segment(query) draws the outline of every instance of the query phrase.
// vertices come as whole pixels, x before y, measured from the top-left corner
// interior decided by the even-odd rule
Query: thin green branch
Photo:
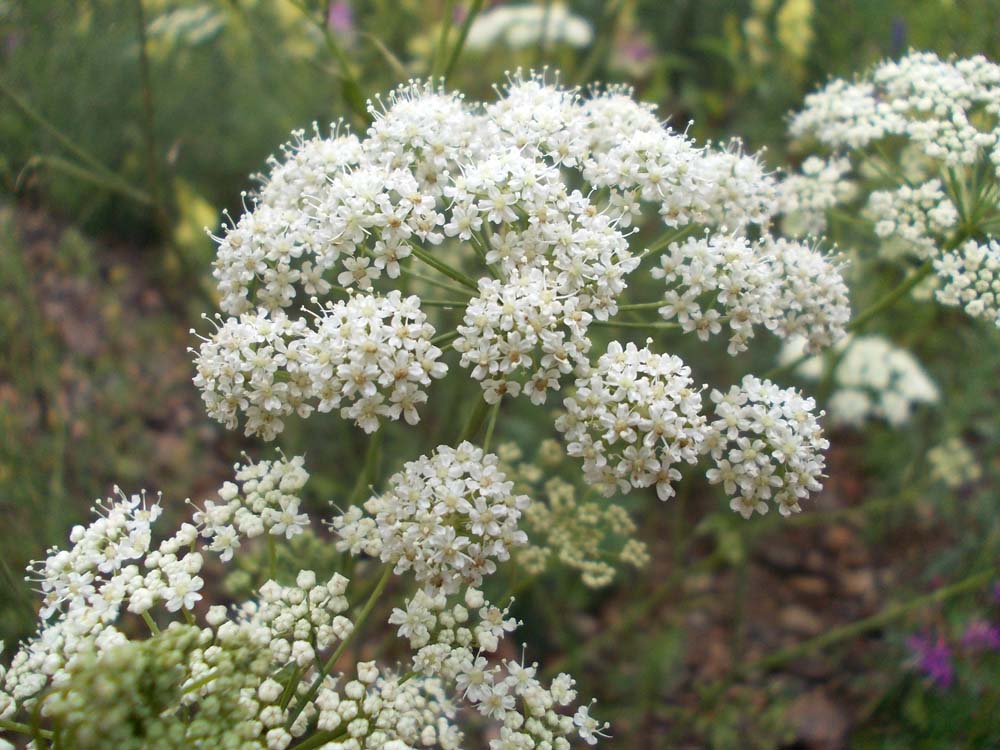
[[[472,278],[423,250],[415,246],[411,246],[412,255],[441,273],[468,288],[478,293],[478,286]]]
[[[381,449],[383,430],[380,428],[369,437],[364,466],[347,501],[348,506],[356,505],[374,482],[377,475],[377,469],[381,456]]]
[[[4,81],[0,78],[0,94],[6,97],[22,115],[37,125],[59,143],[62,147],[95,170],[107,174],[114,174],[95,157],[78,145],[35,110],[23,99],[10,88]]]
[[[437,346],[441,346],[452,341],[461,334],[456,330],[438,335],[431,339],[431,343]]]
[[[677,323],[661,321],[642,322],[622,321],[611,320],[605,321],[593,320],[590,325],[603,327],[647,329],[656,330],[677,330],[681,328],[681,324]]]
[[[833,629],[825,633],[801,643],[762,657],[745,665],[745,667],[736,674],[740,675],[771,670],[795,659],[823,649],[866,632],[877,629],[911,612],[934,604],[938,604],[960,595],[977,589],[993,580],[997,576],[998,570],[995,566],[972,575],[957,583],[943,587],[929,594],[887,607],[874,615]]]
[[[0,729],[31,736],[37,733],[31,726],[18,722],[2,719],[0,719]],[[52,737],[53,733],[49,730],[42,729],[37,731],[40,736],[47,739]]]
[[[482,397],[478,397],[476,405],[470,413],[466,422],[456,442],[458,444],[471,439],[479,430],[482,424],[485,419],[490,405]]]
[[[453,22],[454,12],[455,0],[446,0],[444,16],[441,23],[441,27],[438,41],[433,55],[430,75],[432,79],[438,77],[444,65],[445,51]]]
[[[502,397],[494,403],[491,408],[482,447],[484,453],[488,453],[490,448],[502,399]]]
[[[446,83],[450,79],[458,60],[464,48],[471,26],[473,22],[481,10],[483,5],[483,0],[473,0],[460,29],[458,39],[452,50],[443,74],[443,82]]]
[[[153,198],[147,193],[133,186],[107,169],[91,170],[56,156],[48,155],[35,155],[30,158],[24,166],[15,182],[16,186],[21,184],[24,175],[39,166],[45,166],[79,180],[95,185],[111,192],[119,194],[147,207],[156,205]]]
[[[651,256],[653,256],[666,249],[674,242],[678,242],[686,238],[692,234],[698,229],[698,225],[690,224],[684,227],[666,232],[644,250],[639,256],[640,262]]]
[[[465,308],[468,304],[468,300],[435,300],[421,299],[420,303],[421,307],[463,308]]]
[[[619,305],[618,309],[622,312],[655,309],[665,306],[666,302],[661,300],[662,301]]]

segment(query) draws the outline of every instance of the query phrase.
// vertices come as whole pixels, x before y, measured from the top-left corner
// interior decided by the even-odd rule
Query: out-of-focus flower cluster
[[[546,439],[541,443],[533,462],[525,461],[522,450],[513,442],[500,445],[497,449],[503,470],[515,480],[515,487],[533,498],[523,516],[523,526],[528,536],[528,544],[516,551],[514,556],[519,569],[529,576],[538,576],[560,564],[578,572],[582,581],[587,587],[600,588],[610,584],[622,568],[643,569],[651,558],[646,544],[637,538],[637,526],[624,506],[607,499],[595,497],[591,488],[578,482],[572,483],[554,474],[564,468],[566,455],[558,440]]]
[[[997,322],[994,272],[997,252],[994,238],[1000,218],[1000,66],[982,57],[942,59],[932,53],[911,52],[898,61],[884,60],[857,80],[836,79],[805,99],[805,107],[791,118],[790,134],[804,144],[817,144],[825,154],[804,159],[801,173],[786,177],[780,191],[785,230],[798,233],[822,231],[835,209],[850,222],[856,223],[855,198],[860,198],[863,217],[870,221],[883,258],[908,265],[912,260],[923,262],[921,276],[935,272],[943,286],[936,295],[940,303],[962,307],[969,315]]]
[[[920,404],[936,404],[940,398],[938,387],[913,355],[882,336],[869,335],[849,339],[829,353],[828,358],[814,357],[802,361],[795,370],[802,377],[817,381],[825,379],[835,388],[827,403],[833,423],[861,428],[869,419],[883,419],[896,428],[905,424]],[[780,359],[787,364],[798,361],[803,351],[800,340],[789,342],[782,351]]]

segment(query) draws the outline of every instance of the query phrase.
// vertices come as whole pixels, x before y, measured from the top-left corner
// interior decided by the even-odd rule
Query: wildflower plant
[[[785,229],[803,234],[825,231],[829,220],[864,226],[878,242],[877,258],[902,265],[908,275],[907,291],[928,278],[938,303],[962,308],[969,316],[997,323],[997,233],[1000,229],[1000,66],[982,57],[943,59],[932,53],[912,52],[897,61],[885,60],[855,80],[836,79],[806,98],[804,107],[791,118],[789,132],[808,153],[800,173],[787,177],[779,191]]]
[[[727,328],[729,354],[738,357],[762,329],[784,340],[799,336],[812,354],[843,340],[850,314],[840,263],[816,242],[776,237],[770,226],[781,196],[775,177],[737,143],[697,145],[621,87],[570,89],[544,75],[517,73],[490,103],[473,103],[433,82],[412,82],[370,104],[371,126],[360,136],[341,126],[294,134],[246,201],[246,212],[222,229],[214,269],[222,313],[206,326],[194,355],[195,380],[212,418],[267,441],[279,437],[287,423],[330,411],[371,436],[357,490],[325,518],[313,518],[301,500],[308,477],[303,456],[248,462],[173,532],[161,529],[161,501],[124,493],[95,507],[99,517],[30,569],[43,601],[38,633],[15,653],[0,692],[0,727],[33,735],[36,749],[69,741],[82,748],[113,737],[115,746],[359,750],[463,747],[470,710],[496,723],[488,745],[495,750],[549,749],[596,743],[608,733],[566,673],[543,682],[538,665],[501,646],[519,626],[508,598],[489,601],[485,585],[501,566],[522,564],[530,574],[559,563],[577,571],[589,587],[605,586],[621,567],[642,568],[648,556],[624,507],[601,499],[653,487],[667,501],[684,472],[701,465],[707,483],[720,485],[738,513],[795,512],[820,488],[826,446],[813,399],[754,374],[710,389],[671,348],[671,337],[691,335],[708,342]],[[418,428],[445,386],[456,395],[467,378],[476,386],[462,433],[378,477],[380,434],[394,421]],[[504,406],[517,399],[539,416],[545,447],[534,472],[490,452]],[[352,564],[322,575],[303,566],[286,577],[275,568],[273,548],[324,530]],[[238,601],[215,605],[206,569],[228,566],[264,543],[271,553],[266,574]],[[376,616],[398,636],[395,661],[365,661],[350,646]],[[542,481],[562,454],[582,468],[587,488]],[[653,300],[628,301],[629,280],[638,276],[659,290]],[[614,337],[633,327],[655,335],[640,346]]]

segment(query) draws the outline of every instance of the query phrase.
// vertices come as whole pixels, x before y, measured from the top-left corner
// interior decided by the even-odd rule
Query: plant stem
[[[32,735],[36,733],[45,738],[51,738],[54,734],[49,730],[40,729],[36,732],[29,725],[18,722],[8,720],[0,719],[0,729],[2,729],[27,735]]]
[[[151,632],[152,635],[159,635],[161,631],[156,623],[151,616],[148,611],[141,612],[141,617]]]
[[[457,42],[453,48],[443,74],[443,81],[445,84],[449,80],[464,47],[471,25],[483,6],[483,0],[473,0],[473,1],[461,26]]]
[[[437,45],[433,56],[431,70],[430,74],[432,79],[438,76],[444,64],[444,60],[445,50],[453,21],[455,0],[446,0],[444,17],[442,20],[440,33]]]
[[[457,330],[435,336],[435,337],[431,339],[431,343],[437,346],[441,346],[450,342],[457,338],[460,334]]]
[[[155,129],[155,113],[148,52],[148,44],[143,0],[134,0],[135,4],[137,32],[139,43],[139,74],[142,97],[142,117],[141,126],[143,137],[150,193],[156,210],[159,216],[157,221],[164,222],[168,213],[163,203],[165,195],[161,184],[159,159],[157,153]]]
[[[644,260],[648,257],[655,255],[667,248],[674,242],[678,242],[694,233],[698,225],[690,224],[685,227],[669,231],[665,233],[641,253],[639,257],[640,261]]]
[[[481,395],[477,393],[477,404],[470,413],[466,423],[461,432],[456,442],[458,444],[470,439],[477,433],[485,418],[489,405]]]
[[[105,174],[113,174],[95,157],[79,146],[36,111],[23,99],[11,89],[7,85],[4,81],[0,79],[0,95],[4,96],[28,119],[32,121],[59,143],[62,147],[95,170]]]
[[[277,550],[273,534],[268,534],[267,544],[268,550],[268,565],[269,571],[268,576],[271,581],[275,579],[277,564]]]
[[[468,304],[468,300],[433,300],[421,299],[420,304],[423,307],[465,308]]]
[[[376,476],[378,463],[380,458],[383,430],[380,428],[370,436],[364,464],[362,471],[358,476],[355,485],[347,502],[348,506],[356,505],[366,491],[374,482]]]
[[[491,407],[485,435],[482,448],[484,453],[488,453],[492,440],[497,418],[502,400],[502,398],[496,401]]]
[[[329,731],[319,732],[306,739],[300,743],[292,746],[289,750],[311,750],[344,737],[348,734],[346,729],[342,729],[338,731]]]
[[[663,301],[657,301],[655,302],[637,303],[633,304],[619,305],[618,309],[623,312],[628,311],[632,311],[653,309],[657,309],[667,304]]]
[[[995,566],[972,575],[957,583],[939,589],[929,594],[890,606],[872,616],[841,626],[804,642],[778,651],[770,655],[762,657],[746,665],[736,673],[742,675],[758,671],[768,671],[797,658],[869,631],[876,629],[913,611],[934,604],[938,604],[961,594],[977,589],[995,578],[998,572]]]
[[[116,175],[105,170],[98,171],[88,169],[56,156],[46,155],[34,155],[27,161],[21,171],[15,184],[19,184],[24,174],[38,166],[43,165],[74,178],[97,186],[128,198],[146,207],[154,205],[154,200],[149,194],[135,187]]]
[[[410,246],[413,256],[419,259],[436,270],[454,280],[473,291],[478,293],[478,285],[473,279],[421,249],[414,246]]]
[[[450,292],[471,297],[469,290],[467,288],[454,285],[442,280],[423,275],[410,269],[405,267],[401,267],[402,274],[424,282],[431,285]]]
[[[851,332],[857,331],[864,327],[870,320],[888,308],[892,306],[908,293],[924,279],[933,272],[933,265],[931,261],[927,261],[922,265],[913,274],[851,321],[846,328]]]
[[[291,714],[286,726],[290,727],[308,703],[314,699],[323,681],[333,668],[340,657],[361,629],[378,599],[384,591],[391,576],[393,568],[392,564],[386,564],[381,577],[365,603],[361,611],[354,620],[354,626],[348,636],[342,640],[334,652],[325,663],[306,694]]]
[[[661,321],[639,322],[608,320],[610,321],[604,321],[595,320],[590,323],[594,326],[605,327],[635,328],[646,329],[671,330],[681,329],[681,325],[677,323]]]

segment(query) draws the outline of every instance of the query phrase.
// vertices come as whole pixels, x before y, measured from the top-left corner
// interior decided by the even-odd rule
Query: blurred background
[[[175,514],[218,487],[243,449],[260,456],[262,448],[208,420],[191,381],[190,330],[216,309],[210,267],[215,248],[203,227],[218,228],[222,209],[242,213],[241,194],[291,130],[339,120],[363,128],[365,99],[428,72],[443,22],[458,23],[476,2],[437,0],[0,0],[0,529],[0,640],[13,641],[31,632],[34,601],[22,579],[25,564],[64,536],[113,485],[161,491]],[[518,610],[536,657],[552,668],[571,668],[614,725],[616,748],[1000,748],[1000,583],[977,572],[997,561],[1000,539],[995,488],[1000,470],[996,333],[944,322],[951,315],[930,304],[908,303],[879,330],[910,349],[937,383],[943,397],[900,430],[878,425],[832,433],[828,488],[818,503],[790,521],[762,517],[746,524],[696,485],[667,507],[647,498],[632,508],[654,557],[650,568],[595,594],[556,573],[520,595]],[[741,136],[773,165],[797,162],[785,138],[786,115],[817,85],[913,47],[947,54],[1000,56],[1000,0],[580,0],[572,2],[484,3],[449,83],[474,98],[488,98],[509,69],[550,67],[572,84],[596,80],[629,82],[671,122],[702,140]],[[279,441],[287,451],[307,450],[317,508],[349,486],[362,444],[352,428],[332,417],[289,428]],[[957,437],[971,448],[979,474],[955,487],[927,475],[926,452]],[[698,351],[705,371],[723,382],[748,365]],[[537,445],[528,419],[512,416],[505,438]],[[401,459],[417,454],[415,439],[401,430],[389,435]],[[579,616],[553,610],[547,588],[575,602]],[[757,355],[762,372],[774,363],[774,350]]]

